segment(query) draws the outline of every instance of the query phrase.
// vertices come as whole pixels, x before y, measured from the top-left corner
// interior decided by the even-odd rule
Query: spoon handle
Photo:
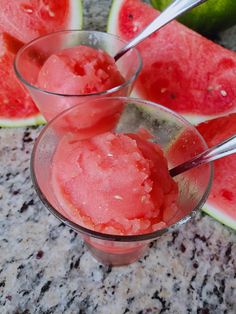
[[[116,61],[127,52],[127,51],[135,46],[145,39],[154,32],[162,27],[183,13],[192,8],[208,0],[175,0],[172,4],[167,7],[158,17],[154,20],[139,34],[119,51],[114,57],[115,61]]]
[[[233,136],[203,152],[196,156],[192,159],[179,165],[175,167],[169,171],[170,175],[173,177],[190,169],[209,162],[226,156],[231,154],[236,153],[236,135]]]

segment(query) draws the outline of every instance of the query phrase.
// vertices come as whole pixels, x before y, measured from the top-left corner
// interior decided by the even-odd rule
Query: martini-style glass
[[[64,49],[74,47],[80,45],[84,45],[106,51],[109,55],[113,56],[127,43],[113,35],[106,33],[94,31],[74,30],[66,30],[49,34],[38,38],[23,46],[17,53],[14,64],[15,73],[19,79],[24,85],[29,92],[43,116],[48,121],[64,110],[92,98],[116,96],[128,96],[131,92],[134,82],[140,71],[142,66],[141,56],[136,48],[132,49],[122,58],[116,64],[119,71],[125,80],[122,84],[101,92],[85,94],[70,94],[56,93],[46,89],[39,88],[37,83],[38,79],[38,74],[46,60],[52,55],[59,52]],[[57,75],[55,68],[55,76]]]
[[[198,212],[206,200],[210,190],[212,178],[212,165],[209,163],[187,171],[174,177],[179,186],[178,205],[178,211],[174,213],[169,212],[166,221],[166,225],[150,233],[132,235],[126,234],[110,234],[98,232],[79,222],[75,215],[70,212],[71,206],[65,207],[65,203],[60,199],[52,184],[52,163],[55,152],[61,140],[66,136],[75,134],[82,140],[89,138],[108,131],[118,133],[137,133],[140,129],[144,129],[153,135],[152,141],[160,144],[165,154],[170,169],[190,159],[207,148],[206,143],[196,128],[179,115],[164,107],[148,101],[124,97],[107,97],[94,100],[90,98],[81,104],[65,111],[49,122],[42,131],[35,144],[32,155],[31,164],[32,179],[37,193],[47,209],[59,219],[79,234],[85,242],[91,253],[97,260],[105,264],[116,265],[122,265],[132,263],[141,257],[147,249],[150,242],[157,239],[166,233],[179,228]],[[91,185],[91,190],[97,188]],[[129,163],[126,168],[128,174]],[[83,189],[83,184],[79,187]],[[123,180],[128,179],[124,176]]]

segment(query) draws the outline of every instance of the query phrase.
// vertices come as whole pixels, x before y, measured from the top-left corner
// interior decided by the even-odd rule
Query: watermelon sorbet
[[[149,133],[143,129],[135,134],[127,134],[107,132],[82,140],[78,134],[66,134],[60,141],[55,151],[52,163],[52,177],[51,182],[53,191],[64,214],[74,222],[89,229],[108,234],[127,235],[135,235],[152,232],[167,226],[169,221],[177,212],[178,185],[169,174],[166,159],[159,145],[152,142]]]
[[[39,72],[37,86],[42,89],[55,93],[80,95],[97,93],[102,92],[123,84],[125,81],[118,69],[113,58],[103,50],[81,45],[79,45],[59,51],[59,52],[51,55],[45,62]]]

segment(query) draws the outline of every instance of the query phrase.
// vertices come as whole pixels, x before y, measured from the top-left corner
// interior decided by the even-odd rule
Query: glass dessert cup
[[[106,51],[111,57],[125,45],[124,41],[113,35],[106,33],[94,31],[70,30],[66,30],[49,34],[38,38],[23,46],[17,53],[14,64],[15,73],[19,79],[24,85],[30,94],[44,118],[49,121],[62,111],[87,100],[94,97],[117,96],[128,96],[131,92],[135,80],[141,69],[142,65],[141,57],[137,49],[133,49],[122,57],[116,64],[120,73],[124,77],[124,82],[120,85],[101,92],[86,94],[70,94],[56,93],[49,90],[39,88],[37,85],[38,75],[45,61],[52,55],[64,49],[74,47],[80,45],[84,45]]]
[[[196,128],[179,115],[168,109],[159,105],[143,100],[126,97],[90,99],[82,104],[69,109],[59,115],[45,126],[35,143],[31,159],[31,173],[34,186],[41,200],[49,211],[64,223],[78,233],[82,237],[93,256],[100,262],[110,265],[123,265],[132,263],[143,255],[150,242],[157,239],[166,233],[179,228],[198,212],[206,200],[210,190],[212,178],[212,164],[203,165],[179,175],[174,178],[179,187],[178,202],[178,212],[169,217],[167,226],[153,232],[135,235],[117,235],[98,232],[80,225],[71,219],[59,203],[54,193],[51,182],[52,159],[58,144],[65,134],[75,133],[85,139],[104,132],[111,131],[117,133],[136,133],[141,129],[145,129],[153,135],[152,141],[159,144],[162,148],[167,159],[169,169],[189,159],[208,147]]]

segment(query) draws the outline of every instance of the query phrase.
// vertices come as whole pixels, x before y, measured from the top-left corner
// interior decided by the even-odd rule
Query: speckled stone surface
[[[148,314],[165,313],[232,314],[236,313],[236,233],[203,214],[173,233],[167,235],[152,244],[144,257],[130,266],[115,268],[104,266],[96,262],[90,255],[80,239],[75,233],[52,216],[42,205],[33,189],[30,177],[29,164],[33,143],[41,128],[0,129],[0,314],[59,313],[118,314],[127,313]],[[85,28],[104,30],[110,1],[85,1]],[[220,36],[221,43],[235,49],[236,37],[236,27]]]

